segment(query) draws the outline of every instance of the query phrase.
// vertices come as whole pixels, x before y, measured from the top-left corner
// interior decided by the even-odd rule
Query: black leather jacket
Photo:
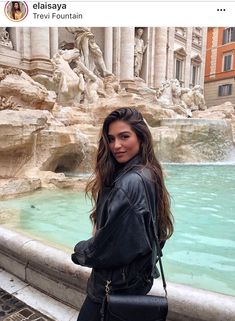
[[[102,302],[105,292],[105,287],[106,281],[111,279],[111,290],[116,293],[137,294],[147,294],[151,288],[153,282],[153,278],[159,276],[156,266],[156,248],[153,233],[151,215],[156,215],[156,199],[155,186],[151,178],[151,170],[140,165],[140,157],[136,156],[125,164],[110,187],[105,187],[98,199],[96,211],[97,217],[97,230],[94,236],[87,240],[79,242],[75,247],[75,252],[72,256],[72,261],[76,264],[93,268],[88,282],[87,291],[90,298],[97,302]],[[142,179],[144,179],[146,187],[145,187]]]

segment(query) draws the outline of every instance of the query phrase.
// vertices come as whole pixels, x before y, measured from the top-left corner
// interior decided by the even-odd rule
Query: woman
[[[90,217],[95,227],[94,236],[88,240],[79,242],[75,247],[72,259],[74,263],[92,268],[92,272],[88,281],[87,290],[88,294],[79,314],[78,321],[100,321],[100,312],[105,294],[105,286],[111,280],[109,287],[112,293],[127,294],[147,294],[152,287],[153,279],[159,276],[156,266],[156,246],[154,240],[153,223],[154,219],[162,247],[166,239],[170,237],[173,232],[173,226],[169,203],[169,196],[164,184],[162,169],[154,154],[151,134],[142,116],[136,109],[128,108],[120,108],[108,115],[104,121],[98,148],[94,177],[87,186],[86,192],[91,192],[95,205]]]
[[[21,11],[20,2],[12,2],[11,5],[11,11],[10,15],[11,19],[18,20],[22,19],[23,17],[23,12]]]

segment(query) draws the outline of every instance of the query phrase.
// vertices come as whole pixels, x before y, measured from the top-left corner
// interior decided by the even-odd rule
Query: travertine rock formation
[[[164,109],[140,101],[135,94],[128,94],[119,99],[119,106],[116,99],[110,100],[108,104],[102,104],[98,106],[91,105],[89,109],[56,106],[52,112],[39,110],[22,109],[16,110],[0,110],[0,177],[2,181],[2,190],[9,190],[12,186],[12,192],[7,193],[14,196],[16,185],[20,194],[27,191],[32,190],[41,186],[51,188],[82,187],[78,180],[65,177],[66,172],[71,173],[75,172],[79,173],[90,172],[93,168],[100,128],[103,119],[113,109],[122,106],[132,106],[140,110],[150,127],[153,137],[156,154],[161,161],[172,162],[203,162],[224,160],[234,147],[232,136],[231,121],[224,119],[174,119],[174,110]],[[22,177],[23,181],[18,182]]]
[[[218,119],[230,119],[234,120],[235,118],[235,105],[229,102],[224,102],[226,103],[217,106],[209,107],[207,110],[203,111],[197,111],[193,112],[193,117],[196,118]]]
[[[231,122],[232,129],[233,133],[233,139],[235,143],[235,105],[230,102],[226,102],[222,104],[217,106],[210,107],[205,111],[197,111],[193,112],[193,117],[195,118],[214,119],[225,119],[229,122]]]
[[[9,110],[1,110],[0,125],[0,177],[5,178],[19,177],[24,176],[24,172],[30,168],[36,167],[42,170],[49,170],[55,172],[59,172],[68,171],[76,169],[85,157],[87,141],[86,137],[81,133],[78,127],[74,126],[65,126],[54,118],[50,112],[37,110],[24,110],[15,111]]]
[[[155,149],[156,153],[161,161],[183,163],[188,162],[192,163],[209,162],[221,161],[225,160],[234,148],[231,126],[231,124],[221,119],[212,120],[206,119],[168,119],[160,121],[160,127],[156,128],[152,128],[152,132],[154,139]]]
[[[137,77],[133,87],[128,90],[121,89],[114,75],[108,74],[103,78],[97,76],[82,63],[77,49],[62,51],[54,56],[55,68],[54,77],[57,77],[57,103],[52,93],[20,70],[12,69],[0,70],[0,194],[15,195],[16,189],[20,194],[41,187],[54,188],[81,187],[80,179],[66,177],[66,173],[88,173],[93,169],[101,124],[108,113],[117,108],[125,106],[137,108],[142,113],[152,132],[156,154],[161,161],[170,162],[203,162],[224,160],[234,148],[232,129],[235,129],[235,121],[234,106],[228,103],[205,110],[205,102],[200,88],[182,89],[176,80],[165,82],[157,95],[155,90],[147,87],[143,80]],[[69,63],[70,56],[79,58],[73,70]],[[61,60],[66,63],[67,72],[58,67]],[[103,84],[99,87],[95,86],[97,78]],[[80,79],[84,79],[84,90],[79,84]],[[93,77],[91,82],[88,74]],[[81,71],[83,76],[78,76]],[[68,75],[74,76],[69,79]]]
[[[17,195],[19,195],[31,192],[41,188],[41,183],[40,179],[36,178],[9,178],[7,179],[0,179],[0,200],[14,197]],[[9,220],[10,215],[9,217],[3,217],[4,213],[6,214],[5,210],[1,211],[0,209],[0,224],[4,222],[4,218]],[[12,218],[10,219],[14,219],[14,215],[10,217]],[[13,213],[8,213],[11,214]]]

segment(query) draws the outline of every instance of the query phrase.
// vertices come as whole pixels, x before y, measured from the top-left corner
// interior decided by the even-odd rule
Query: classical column
[[[206,56],[207,40],[207,27],[203,27],[202,30],[202,50],[201,54],[202,60],[200,74],[200,84],[202,88],[204,88],[204,84],[205,70]]]
[[[104,60],[106,65],[106,69],[111,72],[112,72],[113,54],[113,28],[111,27],[105,27],[105,33],[104,50]]]
[[[156,27],[155,42],[155,67],[154,69],[155,73],[154,80],[154,84],[155,88],[160,86],[162,81],[166,80],[166,66],[167,58],[166,60],[167,42],[167,27],[158,27],[157,29]]]
[[[166,78],[170,80],[171,79],[173,79],[174,75],[174,49],[175,31],[175,27],[169,27],[168,32],[168,36],[167,53],[167,71]]]
[[[52,58],[58,51],[58,27],[50,27],[50,57]]]
[[[146,82],[149,87],[154,87],[154,63],[155,45],[155,29],[154,27],[150,27],[149,30],[149,41],[147,53],[147,80]]]
[[[118,77],[116,78],[120,79],[120,54],[121,46],[120,48],[121,38],[121,27],[114,27],[113,44],[113,69],[112,67],[113,73]]]
[[[50,38],[49,27],[39,28],[41,27],[32,27],[31,30],[31,74],[51,74],[52,68],[52,66],[50,60]]]
[[[190,87],[191,79],[190,80],[191,74],[191,59],[192,43],[192,39],[193,29],[192,27],[188,27],[187,30],[187,41],[185,50],[187,54],[185,63],[184,78],[184,87],[188,88]]]
[[[144,79],[145,83],[149,84],[148,83],[149,72],[150,60],[150,51],[151,49],[149,41],[151,36],[151,28],[149,27],[145,27],[144,30],[143,36],[142,38],[146,47],[143,57],[142,66],[140,72],[140,78]]]
[[[121,40],[120,61],[120,69],[121,67],[120,74],[120,78],[123,83],[127,81],[128,82],[133,81],[134,75],[134,27],[122,27],[121,30]]]
[[[18,37],[16,38],[20,39],[21,43],[21,52],[23,64],[26,60],[29,63],[31,56],[31,45],[30,40],[31,42],[31,37],[30,28],[28,27],[24,27],[24,28],[17,28],[17,30],[18,32],[19,30],[18,29],[22,29],[21,30],[21,34],[19,36],[19,32],[18,33]],[[20,48],[19,44],[17,47],[19,46]]]

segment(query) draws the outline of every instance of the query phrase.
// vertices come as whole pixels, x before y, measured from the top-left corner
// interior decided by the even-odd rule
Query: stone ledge
[[[41,183],[40,179],[36,178],[4,178],[6,179],[0,178],[0,200],[2,200],[12,198],[16,196],[23,195],[34,191],[41,188]]]
[[[90,269],[74,265],[70,259],[70,254],[49,246],[13,231],[0,227],[0,267],[17,276],[23,281],[72,307],[79,308],[84,300],[86,285],[90,273]],[[198,289],[183,285],[168,282],[169,318],[173,321],[210,321],[235,320],[235,298],[233,297]],[[162,292],[161,280],[156,280],[150,294],[158,294]]]

